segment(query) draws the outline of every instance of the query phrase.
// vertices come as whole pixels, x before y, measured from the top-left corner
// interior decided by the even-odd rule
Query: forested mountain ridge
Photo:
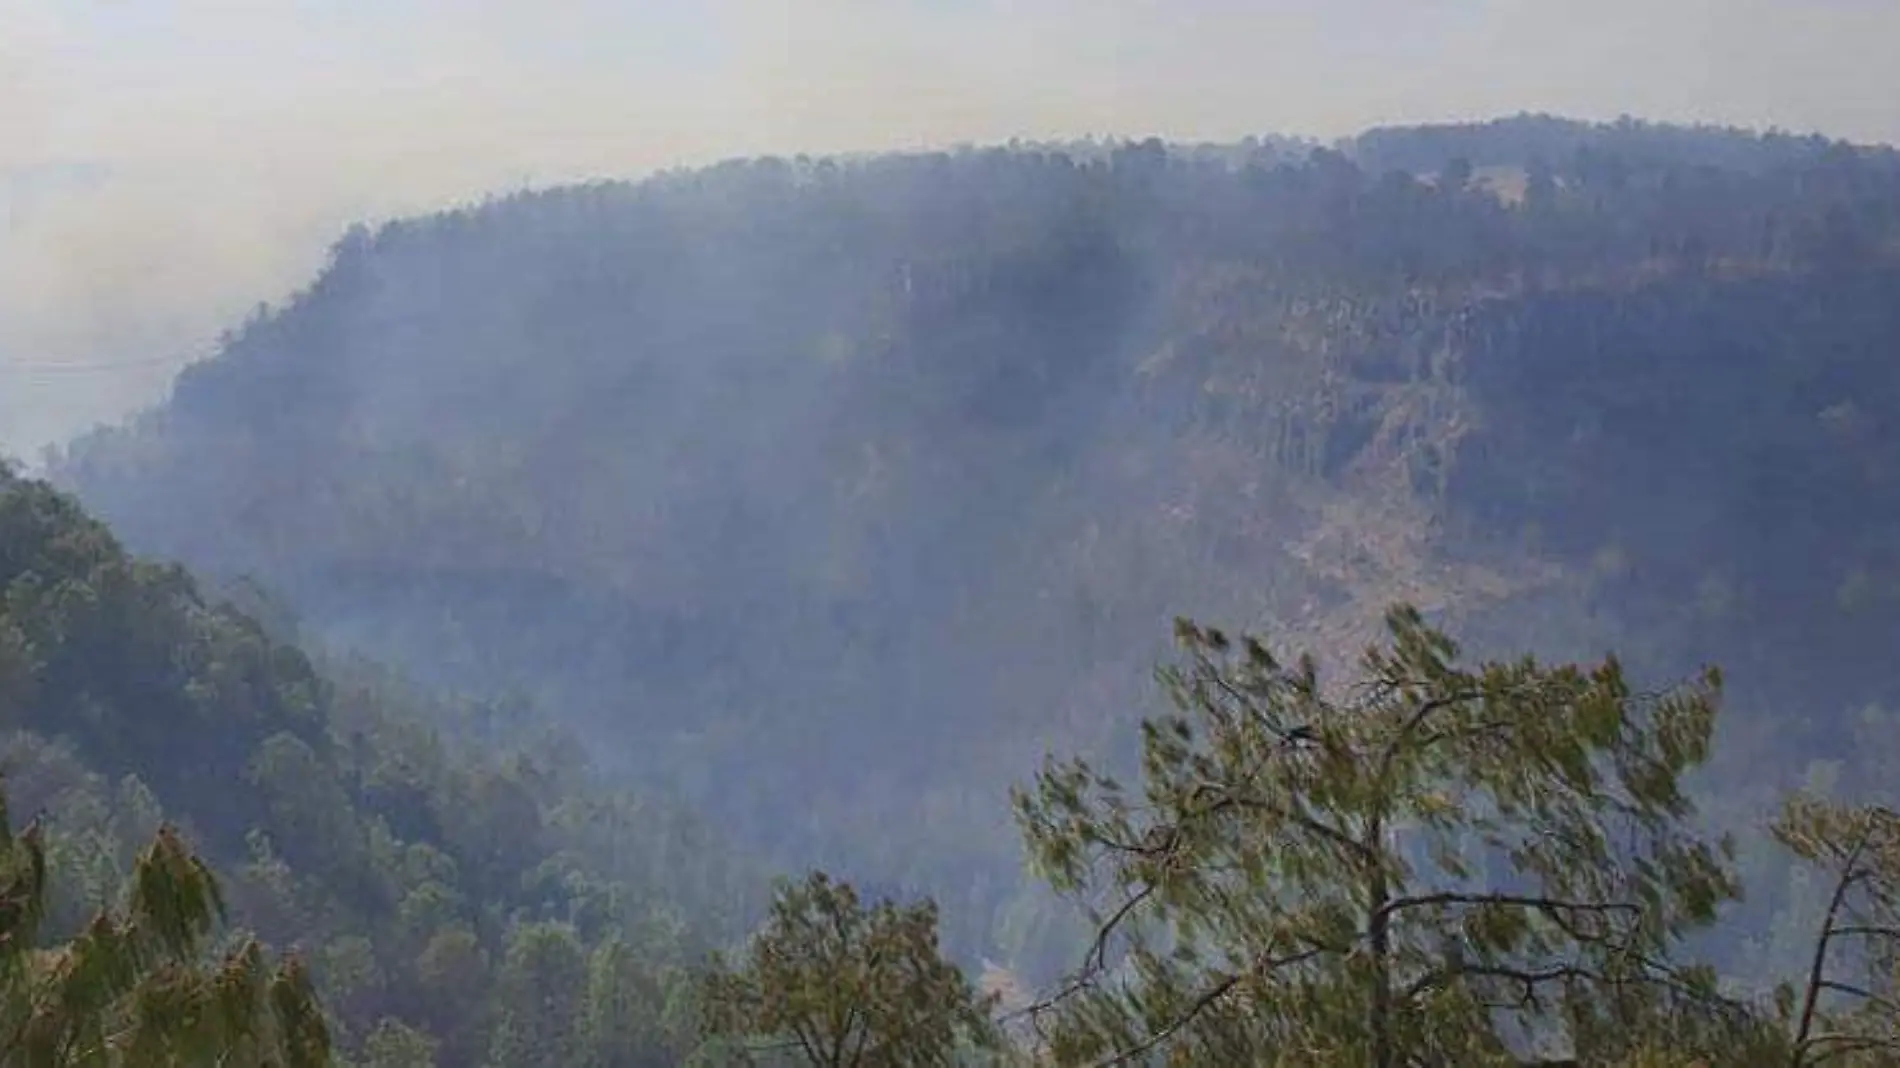
[[[301,954],[330,1014],[334,1048],[350,1063],[393,1066],[524,1062],[515,1047],[560,1041],[568,1065],[585,1055],[616,1064],[676,1064],[694,1037],[668,1014],[679,970],[739,930],[763,892],[763,873],[748,870],[675,808],[601,787],[556,736],[532,748],[488,747],[479,736],[484,710],[425,698],[369,665],[315,665],[305,653],[228,602],[207,597],[182,570],[128,556],[105,528],[53,488],[0,470],[0,786],[14,812],[37,812],[50,886],[47,935],[70,938],[93,911],[111,905],[160,821],[175,824],[215,869],[234,925]]]
[[[1179,657],[1160,672],[1176,711],[1142,723],[1143,777],[1156,806],[1129,807],[1117,779],[1058,758],[1011,798],[1038,875],[1079,903],[1120,898],[1071,983],[1036,1004],[1027,1030],[939,950],[935,903],[867,900],[821,873],[779,884],[768,921],[733,965],[691,951],[735,913],[748,877],[662,809],[599,796],[571,751],[554,744],[487,760],[441,741],[451,731],[505,751],[480,710],[408,706],[409,693],[371,668],[314,670],[274,604],[239,590],[250,611],[205,598],[180,570],[132,559],[67,497],[0,470],[3,795],[41,804],[19,834],[0,802],[0,1056],[5,1065],[285,1064],[310,1066],[792,1064],[991,1066],[1122,1062],[1164,1045],[1189,1063],[1397,1063],[1423,1049],[1482,1064],[1891,1064],[1897,1013],[1884,955],[1858,953],[1845,941],[1900,938],[1900,819],[1889,809],[1794,796],[1767,830],[1799,893],[1768,932],[1816,954],[1811,971],[1753,974],[1726,996],[1683,950],[1683,935],[1736,916],[1732,852],[1695,825],[1679,776],[1705,760],[1719,707],[1720,673],[1657,694],[1632,692],[1614,659],[1594,666],[1464,662],[1455,642],[1401,605],[1360,662],[1372,689],[1319,690],[1312,660],[1284,665],[1256,638],[1178,622]],[[1316,949],[1236,975],[1226,962],[1291,936]],[[1355,949],[1352,895],[1368,892],[1391,935]],[[250,931],[279,931],[294,955],[273,968]],[[1208,789],[1250,814],[1209,822]],[[1869,771],[1884,771],[1892,732],[1871,734]],[[1188,938],[1163,960],[1149,951],[1156,928]],[[229,880],[207,872],[183,839],[207,843]],[[224,948],[210,941],[218,915],[243,924]],[[1263,799],[1285,795],[1313,808],[1293,819]],[[309,995],[312,972],[330,1012],[323,1022]],[[1386,819],[1412,825],[1388,843]],[[249,749],[237,789],[225,780]],[[1337,817],[1362,813],[1346,839]]]
[[[832,863],[932,890],[960,944],[1027,954],[1039,921],[1015,902],[1016,843],[997,831],[1002,795],[1046,750],[1108,747],[1143,706],[1144,678],[1174,613],[1268,627],[1323,649],[1356,650],[1388,600],[1413,600],[1496,645],[1623,651],[1647,673],[1682,673],[1704,658],[1730,666],[1737,705],[1810,727],[1794,748],[1805,758],[1833,755],[1845,710],[1894,701],[1894,680],[1877,669],[1900,628],[1891,476],[1899,456],[1900,161],[1893,152],[1807,138],[1523,118],[1467,127],[1375,131],[1329,150],[1270,143],[1176,152],[1158,142],[825,161],[769,160],[525,195],[346,235],[311,288],[233,331],[216,357],[185,372],[166,406],[73,445],[52,470],[140,548],[281,589],[321,637],[393,655],[431,684],[527,692],[640,782],[667,782],[778,858]],[[1764,774],[1797,778],[1803,759]]]

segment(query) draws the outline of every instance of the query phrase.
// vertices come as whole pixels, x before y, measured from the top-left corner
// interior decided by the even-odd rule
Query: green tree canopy
[[[965,975],[939,955],[936,905],[928,901],[906,906],[883,900],[867,909],[850,885],[816,871],[799,883],[783,886],[776,897],[768,921],[736,970],[717,960],[705,980],[701,995],[705,1033],[743,1063],[794,1061],[829,1068],[926,1068],[956,1064],[961,1052],[987,1050],[998,1044],[990,1017],[991,999],[977,997]]]
[[[0,797],[0,1063],[10,1068],[112,1068],[123,1065],[195,1064],[278,1065],[288,1068],[319,1068],[330,1063],[330,1036],[304,969],[294,957],[273,964],[257,940],[246,938],[219,956],[210,944],[225,909],[214,877],[171,828],[164,826],[136,861],[123,909],[102,911],[71,940],[43,948],[38,942],[47,899],[47,869],[41,831],[36,823],[15,835]]]
[[[1160,672],[1176,711],[1143,724],[1142,788],[1135,793],[1083,761],[1054,762],[1014,800],[1035,861],[1057,889],[1083,899],[1098,933],[1073,981],[1034,1012],[1051,1056],[1060,1064],[1129,1061],[1172,1050],[1172,1063],[1506,1064],[1552,1046],[1565,1056],[1587,1041],[1592,1062],[1621,1059],[1660,1029],[1694,1035],[1674,1022],[1685,1007],[1717,1005],[1705,985],[1667,965],[1673,944],[1737,893],[1722,843],[1694,834],[1681,778],[1705,759],[1717,711],[1719,676],[1660,695],[1635,693],[1614,658],[1592,666],[1547,666],[1532,659],[1460,667],[1458,647],[1408,607],[1388,613],[1388,638],[1364,654],[1361,681],[1329,693],[1311,657],[1285,665],[1253,637],[1240,640],[1184,621],[1176,626],[1186,662]]]
[[[1792,1068],[1826,1063],[1884,1065],[1900,1063],[1900,816],[1883,806],[1839,804],[1803,794],[1790,799],[1773,829],[1774,837],[1824,881],[1827,903],[1814,937],[1811,967],[1799,986],[1784,987],[1781,1002],[1792,1024]]]

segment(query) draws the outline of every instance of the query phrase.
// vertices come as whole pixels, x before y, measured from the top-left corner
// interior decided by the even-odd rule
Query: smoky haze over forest
[[[44,448],[30,476],[0,461],[0,870],[52,873],[24,909],[0,900],[0,1035],[20,1008],[100,1034],[168,980],[141,939],[86,935],[161,914],[144,895],[175,884],[206,925],[197,852],[227,889],[231,925],[290,955],[262,1012],[228,1010],[238,1041],[302,1041],[285,1064],[350,1068],[661,1068],[794,1034],[759,1014],[785,1003],[868,1028],[955,1014],[961,1053],[934,1023],[857,1064],[974,1067],[988,1038],[969,981],[1017,1006],[1048,993],[1053,1032],[1011,1031],[1041,1067],[1165,1047],[1171,1063],[1452,1064],[1522,1064],[1531,1047],[1594,1064],[1810,1064],[1828,1042],[1900,1046],[1900,976],[1878,952],[1833,962],[1884,993],[1867,1000],[1807,969],[1838,921],[1899,943],[1900,678],[1900,148],[1900,8],[1867,0],[1164,2],[947,0],[528,5],[0,1],[0,454]],[[792,943],[729,975],[709,955],[745,951],[768,917]],[[263,991],[266,960],[237,944],[222,990]],[[871,913],[817,870],[922,910]],[[1144,955],[1121,918],[1179,951]]]
[[[1050,748],[1124,759],[1173,615],[1205,615],[1286,636],[1343,665],[1395,599],[1459,620],[1477,645],[1582,654],[1613,647],[1661,678],[1718,658],[1759,716],[1792,699],[1840,709],[1888,700],[1891,686],[1858,666],[1882,644],[1892,575],[1877,485],[1893,442],[1879,339],[1894,327],[1888,248],[1900,154],[1811,138],[1527,117],[1474,126],[1372,131],[1341,153],[1289,140],[1172,148],[1158,141],[809,161],[753,159],[641,182],[573,186],[348,232],[314,281],[281,308],[251,317],[152,414],[74,443],[53,468],[132,544],[223,579],[260,579],[313,639],[391,659],[428,685],[510,701],[501,736],[555,721],[620,780],[683,800],[773,865],[813,862],[938,893],[957,944],[1040,960],[1003,801]],[[1784,640],[1813,650],[1798,666],[1760,654]],[[1842,740],[1817,726],[1815,755]]]
[[[1884,44],[1900,37],[1900,11],[1874,0],[1457,3],[1374,0],[1000,3],[990,0],[887,4],[841,0],[727,0],[630,5],[584,0],[552,10],[519,3],[342,4],[7,0],[0,4],[0,312],[0,447],[23,454],[158,398],[181,360],[205,354],[217,333],[260,301],[277,301],[310,274],[343,226],[518,188],[758,153],[824,153],[1092,135],[1227,140],[1271,131],[1336,138],[1375,124],[1480,117],[1523,110],[1813,129],[1860,140],[1900,139],[1890,102],[1900,90]],[[110,370],[45,370],[47,365],[99,365]]]

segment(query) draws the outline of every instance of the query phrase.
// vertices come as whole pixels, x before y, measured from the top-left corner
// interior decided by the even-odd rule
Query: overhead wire
[[[202,359],[196,355],[148,357],[106,361],[68,362],[42,360],[19,362],[0,359],[0,376],[17,377],[30,377],[38,375],[57,377],[76,374],[107,373],[119,371],[170,366],[181,368]]]

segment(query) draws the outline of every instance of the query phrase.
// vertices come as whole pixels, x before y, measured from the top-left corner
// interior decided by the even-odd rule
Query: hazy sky
[[[1524,110],[1777,125],[1865,140],[1900,141],[1900,1],[1886,0],[716,0],[0,0],[0,449],[26,450],[159,395],[175,359],[197,350],[248,307],[300,285],[348,220],[418,210],[499,187],[593,175],[634,175],[658,166],[754,152],[812,152],[1095,133],[1219,139],[1266,131],[1336,136],[1373,123],[1490,116]]]

